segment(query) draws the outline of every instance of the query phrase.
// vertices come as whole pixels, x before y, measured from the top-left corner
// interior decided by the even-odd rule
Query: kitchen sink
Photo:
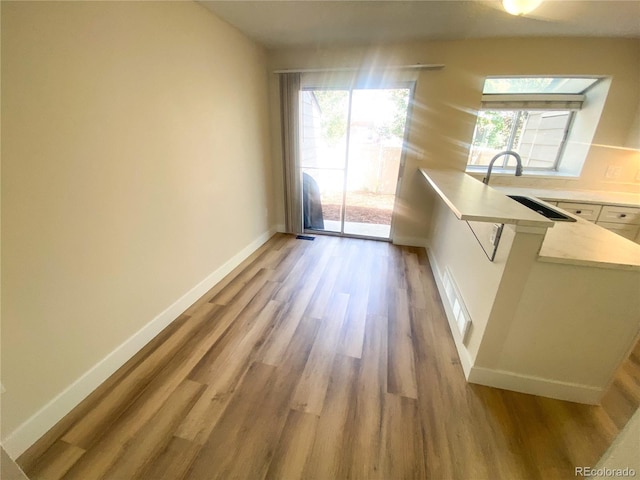
[[[573,218],[538,202],[535,200],[528,197],[512,195],[508,195],[508,197],[551,220],[558,221],[576,222],[576,219]]]

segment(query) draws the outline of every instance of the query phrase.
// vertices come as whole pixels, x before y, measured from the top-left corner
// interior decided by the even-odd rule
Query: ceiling
[[[640,38],[640,0],[548,0],[526,17],[514,17],[504,11],[499,0],[478,0],[470,1],[448,0],[381,1],[373,0],[347,1],[342,0],[326,1],[297,0],[259,1],[202,1],[200,3],[256,41],[271,49],[277,48],[384,43],[417,40],[442,40],[499,37],[556,36],[631,37]]]

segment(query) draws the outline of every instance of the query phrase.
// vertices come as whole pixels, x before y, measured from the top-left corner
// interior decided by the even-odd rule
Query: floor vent
[[[297,235],[296,238],[297,239],[312,241],[315,240],[315,237],[303,235]]]
[[[463,342],[464,344],[471,324],[471,319],[458,288],[448,268],[445,272],[443,279],[443,283],[447,299],[450,306]]]

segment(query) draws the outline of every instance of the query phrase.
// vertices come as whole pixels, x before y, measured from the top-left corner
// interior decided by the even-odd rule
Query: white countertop
[[[510,199],[503,194],[462,172],[456,170],[430,169],[421,168],[420,172],[457,217],[461,220],[510,224],[538,227],[554,227],[554,222]]]
[[[495,186],[496,190],[507,192],[510,194],[536,197],[540,199],[552,201],[561,201],[565,200],[582,203],[604,204],[620,206],[640,207],[640,194],[620,192],[594,191],[582,190],[565,190],[501,186]]]
[[[577,222],[558,222],[555,228],[547,230],[539,255],[540,261],[609,268],[636,270],[640,270],[640,246],[634,242],[583,219],[575,217]]]
[[[548,195],[549,190],[527,189],[515,187],[490,187],[462,172],[453,170],[419,169],[422,174],[459,219],[532,226],[547,226],[549,221],[554,228],[547,229],[539,255],[539,261],[616,269],[640,270],[640,245],[633,242],[590,222],[574,216],[577,222],[552,222],[505,196],[507,193],[529,196],[536,196],[532,192],[544,192],[537,198],[556,199]],[[609,201],[614,197],[608,197],[607,201],[595,200],[595,195],[591,197],[582,196],[574,201],[588,202],[585,198],[591,198],[594,203],[633,205],[633,203],[619,203]],[[565,191],[557,191],[563,195],[556,198],[570,200]],[[542,218],[546,223],[538,221]],[[620,194],[624,196],[634,194]]]

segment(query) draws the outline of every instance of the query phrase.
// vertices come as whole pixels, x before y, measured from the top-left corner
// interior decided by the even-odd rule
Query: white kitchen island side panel
[[[460,337],[456,343],[466,350],[473,364],[491,312],[504,270],[514,233],[507,229],[501,239],[494,263],[489,260],[466,222],[458,220],[448,207],[441,199],[434,197],[433,219],[429,236],[427,248],[434,272],[440,285],[446,268],[448,270],[459,291],[472,322],[464,346]],[[439,291],[444,303],[447,301],[445,291]],[[457,331],[452,331],[454,337],[459,336]]]
[[[457,181],[455,172],[440,173],[423,170],[433,209],[426,246],[458,351],[468,382],[583,403],[597,403],[612,379],[615,371],[637,339],[640,326],[640,268],[633,262],[615,263],[618,253],[609,251],[607,242],[593,241],[604,250],[595,262],[595,247],[588,249],[571,232],[586,222],[581,219],[565,229],[559,224],[545,232],[544,225],[522,226],[517,219],[507,220],[494,262],[488,259],[467,222],[481,219],[496,221],[497,215],[484,215],[485,210],[507,210],[484,205],[484,201],[492,201],[485,189],[466,180]],[[447,302],[442,280],[445,270],[454,279],[472,321],[470,331],[464,340],[456,325],[455,312]],[[556,229],[567,234],[563,248],[574,253],[572,258],[560,254],[552,260],[541,254]],[[635,244],[603,230],[609,240],[614,239],[634,248]],[[474,194],[480,206],[474,206],[471,198]],[[476,229],[476,234],[486,229]]]
[[[516,371],[524,375],[545,378],[552,378],[557,381],[585,385],[604,390],[608,385],[617,367],[626,357],[637,340],[640,329],[640,272],[537,262],[533,268],[500,352],[493,364],[484,366],[501,370]]]

